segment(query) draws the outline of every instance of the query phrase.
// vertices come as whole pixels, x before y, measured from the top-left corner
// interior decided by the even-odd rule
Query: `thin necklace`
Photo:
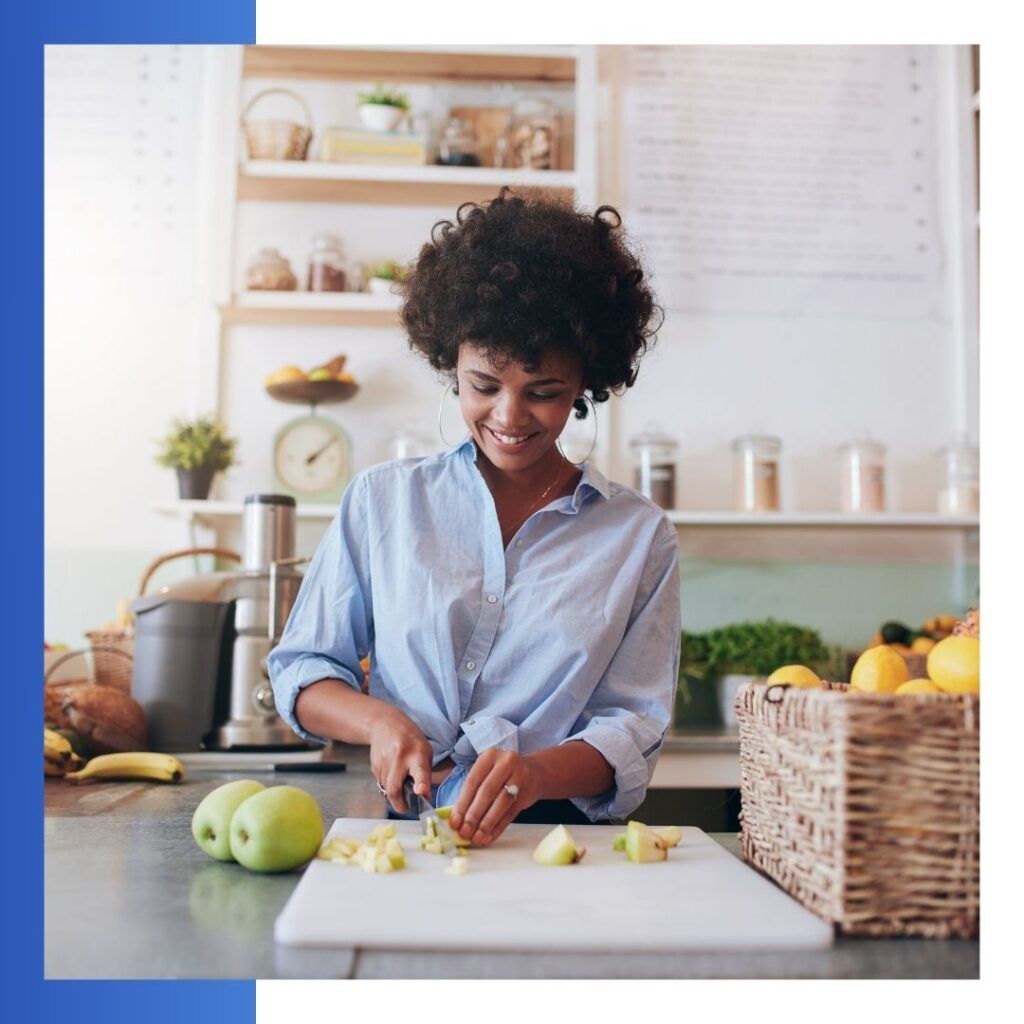
[[[524,523],[530,516],[540,505],[544,499],[551,491],[560,479],[562,471],[564,467],[564,461],[560,461],[557,475],[550,485],[546,488],[537,500],[527,511],[523,517]]]

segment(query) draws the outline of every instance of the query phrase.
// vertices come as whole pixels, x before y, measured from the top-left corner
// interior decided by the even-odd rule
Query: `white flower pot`
[[[383,104],[361,104],[358,108],[358,115],[364,126],[373,131],[382,132],[389,132],[394,130],[404,117],[405,112],[402,108]]]
[[[718,677],[717,683],[720,711],[723,724],[727,729],[735,729],[739,727],[734,705],[738,692],[743,685],[758,677],[744,674],[726,674]]]
[[[368,281],[367,286],[370,293],[374,294],[383,295],[398,294],[400,289],[399,282],[394,280],[375,277],[371,277]]]

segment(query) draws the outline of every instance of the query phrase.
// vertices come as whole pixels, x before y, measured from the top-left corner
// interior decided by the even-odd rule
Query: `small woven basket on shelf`
[[[130,692],[133,666],[134,638],[134,629],[130,625],[124,629],[104,626],[85,634],[90,643],[93,663],[93,679],[96,684],[110,686]],[[138,590],[138,596],[143,596],[150,581],[157,569],[166,563],[183,557],[209,554],[222,559],[239,562],[240,555],[232,550],[213,547],[194,547],[175,551],[157,557],[143,571]]]
[[[271,88],[259,92],[251,98],[242,111],[241,123],[246,143],[247,154],[250,160],[285,160],[302,161],[306,160],[313,134],[311,109],[303,98],[291,90],[280,88]],[[295,100],[302,109],[307,124],[280,119],[248,119],[247,115],[258,101],[271,94],[283,94]]]
[[[741,774],[741,846],[744,858],[819,916],[836,924],[842,933],[877,936],[968,937],[977,935],[979,915],[979,705],[977,696],[846,694],[847,684],[825,683],[821,689],[773,686],[757,681],[743,687],[737,697]]]

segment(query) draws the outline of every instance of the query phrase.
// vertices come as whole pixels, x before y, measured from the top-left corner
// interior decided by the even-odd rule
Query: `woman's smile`
[[[510,453],[524,450],[532,439],[537,436],[537,432],[518,432],[514,434],[505,433],[486,425],[485,430],[501,450]]]

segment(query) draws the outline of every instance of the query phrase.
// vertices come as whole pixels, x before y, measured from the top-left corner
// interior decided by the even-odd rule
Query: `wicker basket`
[[[130,693],[133,661],[134,631],[130,626],[126,629],[110,628],[105,626],[85,634],[90,643],[93,657],[93,680],[96,684],[112,686]],[[184,557],[208,554],[231,561],[240,562],[240,555],[232,550],[212,547],[195,547],[175,551],[162,555],[152,561],[143,572],[138,589],[138,596],[144,595],[147,587],[156,570],[167,562]]]
[[[910,935],[934,938],[977,935],[979,915],[979,702],[976,696],[933,695],[897,697],[890,695],[845,694],[846,684],[826,683],[821,690],[767,685],[759,681],[746,685],[737,696],[741,771],[741,845],[744,857],[812,911],[850,934],[881,936]]]
[[[242,111],[241,124],[245,138],[248,158],[252,160],[306,160],[313,133],[311,111],[303,98],[291,90],[280,88],[270,88],[262,91],[253,96]],[[305,125],[281,119],[262,119],[248,120],[247,115],[258,101],[271,94],[284,94],[295,100],[301,107],[306,121]]]

